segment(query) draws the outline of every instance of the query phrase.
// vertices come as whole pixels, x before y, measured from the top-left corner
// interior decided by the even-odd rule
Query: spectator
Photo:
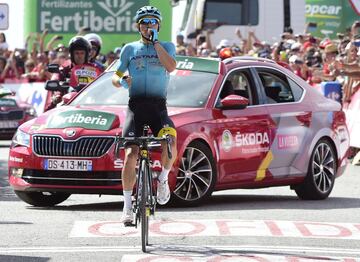
[[[112,51],[110,51],[106,56],[106,61],[105,66],[107,67],[111,65],[116,58],[116,54]]]
[[[2,83],[6,82],[7,79],[11,79],[12,80],[21,78],[16,64],[15,53],[16,52],[11,52],[11,54],[8,60],[7,61],[6,57],[1,56],[0,59],[0,83]]]
[[[344,78],[343,89],[343,102],[346,103],[350,102],[353,94],[359,89],[360,85],[359,56],[360,54],[359,47],[355,45],[355,41],[351,41],[345,48],[346,52],[346,57],[342,62],[341,60],[335,63],[335,69],[336,67],[335,73],[338,77],[340,75]]]
[[[333,74],[333,70],[334,70],[333,64],[335,61],[338,54],[338,49],[336,45],[332,43],[330,43],[326,45],[324,49],[323,62],[323,73],[322,77],[323,81],[331,81],[335,80],[336,76]]]
[[[184,41],[184,36],[182,34],[178,34],[176,37],[176,54],[179,55],[186,55],[187,44]]]
[[[296,55],[292,55],[289,59],[290,67],[294,73],[306,81],[310,81],[311,79],[311,73],[308,69],[302,58]]]
[[[0,52],[3,54],[5,54],[8,50],[9,47],[7,42],[6,41],[6,37],[4,33],[2,31],[0,34]]]

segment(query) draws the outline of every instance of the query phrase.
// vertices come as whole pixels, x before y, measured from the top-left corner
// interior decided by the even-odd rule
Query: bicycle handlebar
[[[166,135],[162,137],[145,136],[137,137],[121,137],[117,136],[115,142],[116,143],[115,150],[115,155],[118,159],[119,155],[119,148],[121,143],[128,142],[132,142],[138,144],[139,144],[139,146],[146,144],[149,144],[153,142],[157,142],[166,141],[167,145],[167,150],[169,159],[173,158],[172,157],[171,146],[171,140],[170,135]]]

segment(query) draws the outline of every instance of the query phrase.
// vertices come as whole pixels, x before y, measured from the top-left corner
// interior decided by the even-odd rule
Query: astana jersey
[[[159,59],[153,44],[146,44],[140,41],[125,44],[121,51],[119,65],[116,73],[120,76],[127,71],[132,78],[132,83],[129,92],[129,97],[155,97],[166,98],[167,92],[167,88],[169,81],[169,74],[161,63]],[[159,42],[168,53],[171,56],[175,59],[175,47],[173,43],[169,42]]]

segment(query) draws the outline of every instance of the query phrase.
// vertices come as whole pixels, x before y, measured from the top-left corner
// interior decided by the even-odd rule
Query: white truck
[[[231,42],[239,44],[239,40],[235,33],[236,29],[239,27],[243,37],[247,37],[248,31],[250,30],[254,31],[259,40],[272,43],[280,40],[281,35],[286,27],[291,27],[295,33],[304,33],[305,23],[305,0],[173,0],[174,7],[173,10],[173,41],[175,41],[176,34],[180,33],[184,35],[186,40],[190,40],[191,37],[201,30],[210,28],[215,30],[210,39],[215,47],[222,39],[227,39]]]

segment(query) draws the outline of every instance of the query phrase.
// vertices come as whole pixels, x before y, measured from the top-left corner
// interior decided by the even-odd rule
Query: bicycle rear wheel
[[[148,172],[149,172],[147,164],[145,160],[144,159],[141,163],[141,175],[142,183],[141,192],[140,209],[141,217],[140,215],[141,229],[142,251],[146,253],[146,247],[148,244],[148,236],[149,224],[150,208],[148,203],[149,195],[149,184],[150,182],[148,178],[149,178]]]

